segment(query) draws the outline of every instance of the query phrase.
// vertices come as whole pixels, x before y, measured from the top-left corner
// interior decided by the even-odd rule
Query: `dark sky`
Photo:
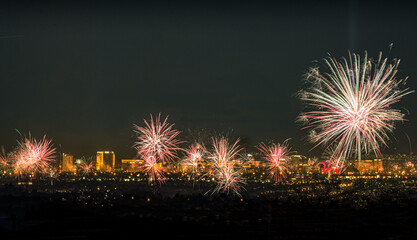
[[[266,3],[218,2],[138,3],[111,1],[99,4],[94,2],[11,2],[0,4],[0,79],[1,83],[0,143],[8,150],[19,136],[14,129],[40,137],[46,133],[61,150],[79,155],[94,155],[97,150],[115,150],[118,158],[134,156],[132,123],[142,124],[142,119],[159,112],[169,116],[179,130],[183,131],[182,138],[189,139],[187,130],[232,131],[234,135],[243,137],[249,146],[268,140],[282,141],[289,137],[294,150],[307,155],[311,146],[294,120],[303,108],[295,93],[302,87],[302,76],[315,62],[330,54],[338,58],[347,55],[348,50],[361,53],[367,50],[370,56],[376,56],[380,50],[387,54],[389,43],[395,43],[389,57],[401,58],[398,77],[409,76],[408,87],[417,90],[417,22],[416,5],[395,1],[366,3],[353,1]],[[416,110],[417,96],[413,94],[406,97],[396,106],[405,112],[409,121],[399,125],[388,151],[410,152],[404,131],[410,135],[414,150],[417,150]]]

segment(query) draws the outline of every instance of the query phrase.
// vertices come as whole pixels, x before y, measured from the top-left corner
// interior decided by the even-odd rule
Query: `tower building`
[[[114,170],[115,168],[115,153],[112,151],[98,151],[97,154],[97,161],[96,168],[98,171],[102,171],[109,172]]]

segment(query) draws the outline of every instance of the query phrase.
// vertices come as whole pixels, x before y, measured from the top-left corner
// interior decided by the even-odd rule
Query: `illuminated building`
[[[62,172],[70,172],[74,171],[73,159],[73,155],[64,153],[62,155]]]
[[[360,173],[359,170],[354,167],[353,164],[348,164],[344,170],[344,171],[347,175],[351,175]]]
[[[250,167],[254,168],[265,167],[265,163],[261,161],[257,161],[253,160],[250,162]]]
[[[135,159],[122,159],[121,161],[122,167],[122,171],[133,172],[138,172],[140,171],[140,167],[143,163],[143,160]]]
[[[372,160],[367,160],[355,161],[354,165],[356,169],[357,169],[362,173],[374,173],[383,172],[383,161],[380,159],[374,159]]]
[[[307,156],[299,155],[291,155],[289,158],[288,164],[290,165],[293,170],[297,173],[308,173],[311,168],[312,165],[310,163],[309,158],[305,157]]]
[[[112,151],[98,151],[97,154],[97,159],[96,168],[98,171],[102,171],[109,172],[115,169],[115,153]]]

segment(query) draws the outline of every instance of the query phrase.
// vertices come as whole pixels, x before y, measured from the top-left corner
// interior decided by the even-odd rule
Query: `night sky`
[[[230,132],[243,138],[246,145],[250,147],[262,141],[280,142],[288,138],[294,150],[307,155],[318,154],[321,150],[307,152],[313,146],[307,142],[306,134],[294,120],[303,108],[295,93],[303,87],[303,74],[329,53],[337,58],[348,55],[348,50],[362,54],[366,49],[370,56],[377,57],[379,50],[388,55],[390,42],[394,44],[389,58],[401,58],[398,77],[409,76],[408,85],[411,89],[417,89],[417,22],[416,5],[398,1],[366,3],[351,1],[279,3],[206,2],[202,3],[184,2],[135,3],[118,1],[101,3],[89,2],[26,2],[0,3],[0,115],[0,143],[9,151],[19,137],[15,129],[40,138],[46,133],[60,150],[78,155],[94,155],[96,150],[115,150],[117,158],[134,157],[132,124],[142,124],[142,119],[161,112],[183,132],[181,136],[188,141],[188,131]],[[417,148],[417,93],[404,98],[396,107],[403,110],[408,121],[399,125],[386,152],[410,153],[404,130],[410,136],[415,152]]]

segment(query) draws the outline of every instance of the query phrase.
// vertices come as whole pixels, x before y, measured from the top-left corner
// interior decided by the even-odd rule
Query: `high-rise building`
[[[104,171],[108,172],[114,170],[115,168],[115,153],[112,151],[98,151],[97,154],[97,158],[96,169],[99,171]]]
[[[74,170],[73,155],[64,153],[62,155],[62,172],[73,172]]]

